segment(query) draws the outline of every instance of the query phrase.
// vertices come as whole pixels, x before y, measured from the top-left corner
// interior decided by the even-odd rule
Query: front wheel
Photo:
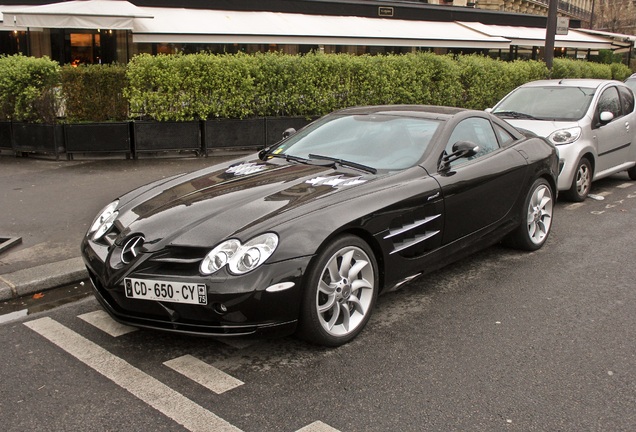
[[[592,181],[592,170],[590,162],[587,158],[582,158],[578,163],[572,184],[569,190],[564,193],[565,197],[571,201],[577,202],[581,202],[585,200],[590,190]]]
[[[318,254],[308,273],[306,290],[304,294],[298,331],[299,336],[308,341],[316,344],[333,347],[343,345],[356,337],[367,323],[377,297],[379,279],[376,260],[369,246],[359,237],[348,235],[338,238]]]
[[[522,221],[518,228],[510,234],[508,239],[511,246],[525,250],[533,251],[541,248],[547,240],[551,228],[554,202],[552,189],[548,181],[543,178],[538,178],[533,184],[529,190],[526,198],[521,217]]]
[[[628,170],[627,171],[628,175],[631,180],[636,180],[636,165]]]

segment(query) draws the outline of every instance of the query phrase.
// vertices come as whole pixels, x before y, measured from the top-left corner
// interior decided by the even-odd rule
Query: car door
[[[493,126],[489,119],[484,117],[470,117],[461,121],[456,125],[447,142],[445,153],[450,154],[453,144],[459,141],[469,141],[479,145],[479,150],[475,156],[458,160],[451,164],[450,170],[437,172],[434,177],[439,182],[444,200],[445,216],[442,243],[447,244],[492,225],[504,219],[521,193],[520,189],[526,174],[526,160],[519,152],[509,147],[501,147]],[[506,132],[498,129],[500,140]]]
[[[634,108],[633,99],[629,108],[629,102],[624,103],[629,111],[625,116],[618,88],[614,85],[603,90],[598,100],[594,113],[594,120],[592,124],[595,133],[597,152],[597,165],[595,171],[596,175],[619,165],[627,161],[629,156],[630,146],[633,136],[635,124],[633,110]],[[610,122],[603,124],[600,119],[601,112],[610,112],[615,116]]]

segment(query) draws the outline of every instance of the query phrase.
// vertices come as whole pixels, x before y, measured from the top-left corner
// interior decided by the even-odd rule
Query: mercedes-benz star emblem
[[[141,251],[141,247],[142,247],[145,239],[141,236],[136,236],[129,239],[125,244],[122,250],[121,255],[121,260],[124,264],[128,264],[134,260],[138,256]]]

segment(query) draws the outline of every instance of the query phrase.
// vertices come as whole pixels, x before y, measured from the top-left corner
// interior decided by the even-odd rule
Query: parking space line
[[[332,427],[322,422],[318,421],[315,422],[310,424],[296,431],[297,432],[340,432],[339,430]]]
[[[616,188],[626,189],[626,188],[634,186],[633,185],[633,183],[622,183],[624,184],[617,185]]]
[[[164,362],[163,364],[181,374],[214,392],[220,394],[244,384],[243,382],[198,359],[190,355],[186,355]]]
[[[50,318],[46,317],[24,323],[24,324],[85,364],[112,381],[119,386],[192,432],[241,432],[239,429],[149,375],[138,369],[89,340]]]
[[[119,323],[114,320],[103,310],[99,310],[77,316],[86,322],[103,331],[113,337],[117,337],[139,330],[136,328]]]

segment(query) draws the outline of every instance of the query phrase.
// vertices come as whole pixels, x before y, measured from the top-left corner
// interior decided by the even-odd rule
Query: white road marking
[[[619,185],[618,185],[615,187],[623,189],[633,186],[633,183],[624,183]]]
[[[136,328],[119,323],[114,320],[103,310],[98,310],[96,311],[77,316],[86,322],[103,331],[113,337],[117,337],[139,330]]]
[[[586,203],[582,202],[578,202],[580,203],[574,203],[566,206],[565,209],[568,210],[573,210],[578,208],[584,205]]]
[[[297,432],[340,432],[339,430],[332,427],[322,422],[318,421],[315,422],[310,424],[298,430]]]
[[[181,374],[214,392],[220,394],[244,384],[243,382],[198,359],[190,355],[186,355],[164,362],[163,364]]]
[[[152,377],[94,343],[50,318],[46,317],[24,323],[24,324],[79,360],[171,419],[193,432],[239,432],[239,429]]]

